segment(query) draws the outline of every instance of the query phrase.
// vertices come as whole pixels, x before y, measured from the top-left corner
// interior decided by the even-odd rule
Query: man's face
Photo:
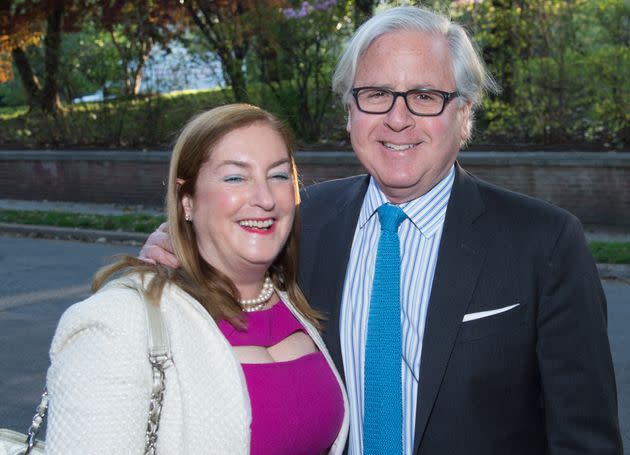
[[[471,108],[468,103],[461,107],[459,97],[448,103],[441,115],[433,117],[416,116],[407,109],[404,99],[398,97],[392,109],[387,114],[367,114],[359,111],[353,98],[350,106],[347,127],[355,153],[361,162],[378,183],[381,189],[391,202],[398,203],[416,198],[426,193],[447,173],[455,160],[462,141],[468,138],[468,120]],[[456,90],[451,57],[446,41],[443,37],[412,31],[397,31],[383,35],[373,42],[359,61],[353,87],[372,86],[403,92],[413,89],[426,88],[451,92]]]

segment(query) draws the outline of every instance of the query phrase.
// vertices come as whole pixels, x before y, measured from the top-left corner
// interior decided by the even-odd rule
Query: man
[[[578,219],[557,207],[489,185],[468,174],[456,162],[458,150],[470,138],[473,112],[483,92],[494,87],[463,28],[443,17],[419,8],[401,6],[375,16],[357,31],[337,66],[332,88],[342,96],[348,112],[347,127],[355,153],[370,175],[327,182],[307,188],[302,194],[301,219],[300,285],[312,306],[327,313],[325,340],[340,371],[344,371],[351,409],[349,453],[460,454],[621,454],[614,373],[606,331],[606,301]],[[379,343],[381,332],[370,311],[378,285],[382,205],[392,205],[404,211],[400,227],[393,229],[400,246],[400,293],[399,349],[391,352],[402,373],[393,389],[402,399],[402,408],[380,396],[377,411],[368,410],[367,384],[380,370],[372,364],[371,344]],[[144,255],[160,260],[158,232],[145,248]],[[394,427],[382,417],[393,409]],[[394,433],[393,445],[377,445]]]

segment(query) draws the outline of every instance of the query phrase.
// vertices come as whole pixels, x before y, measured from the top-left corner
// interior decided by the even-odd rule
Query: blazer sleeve
[[[606,326],[606,301],[597,271],[584,237],[580,223],[574,216],[568,216],[549,257],[542,280],[543,284],[537,323],[538,327],[537,351],[542,385],[543,402],[550,455],[563,454],[592,453],[622,455],[622,445],[619,430],[615,379]]]
[[[74,305],[65,312],[60,321],[51,346],[51,364],[47,377],[47,385],[50,397],[50,403],[46,448],[47,454],[86,454],[143,453],[151,387],[151,369],[147,356],[147,327],[145,311],[137,292],[129,289],[109,289],[98,293],[87,300]]]

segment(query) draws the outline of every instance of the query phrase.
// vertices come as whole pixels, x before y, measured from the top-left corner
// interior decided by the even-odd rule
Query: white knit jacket
[[[91,297],[70,307],[61,318],[51,346],[51,363],[47,378],[50,404],[46,442],[46,454],[143,454],[152,379],[152,371],[148,358],[148,325],[138,277],[126,277],[114,281]],[[157,454],[249,454],[251,410],[243,371],[229,344],[213,320],[200,303],[175,285],[165,286],[160,305],[169,336],[173,362],[166,370],[166,390],[158,435]],[[340,378],[319,334],[295,309],[284,293],[279,293],[281,298],[300,321],[326,358],[338,381],[344,396],[344,415],[342,427],[331,449],[330,454],[341,454],[345,445],[349,426],[347,397]]]

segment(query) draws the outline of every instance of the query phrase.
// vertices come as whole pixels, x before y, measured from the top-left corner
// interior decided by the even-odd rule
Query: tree
[[[82,0],[10,0],[3,2],[0,11],[1,16],[0,23],[0,61],[4,62],[3,73],[5,80],[11,76],[7,61],[9,52],[16,68],[24,89],[31,109],[40,109],[45,112],[54,113],[60,110],[61,106],[59,95],[58,73],[59,68],[62,31],[73,29],[79,20],[81,13],[87,5]],[[44,60],[43,77],[43,86],[40,82],[27,55],[27,47],[43,43]]]
[[[350,7],[348,1],[326,0],[303,1],[297,8],[269,8],[266,15],[261,16],[265,26],[255,38],[256,56],[254,64],[258,70],[263,89],[271,92],[282,115],[287,118],[294,131],[307,142],[313,142],[319,139],[322,132],[323,119],[332,109],[332,94],[330,88],[331,75],[342,45],[352,26]]]
[[[66,100],[70,100],[99,91],[106,97],[118,89],[122,91],[122,81],[120,57],[116,49],[111,42],[109,34],[95,25],[92,21],[86,21],[79,32],[65,33],[62,42],[59,83],[60,87],[60,96]]]
[[[134,96],[139,93],[142,77],[146,62],[154,45],[158,44],[166,47],[169,41],[182,31],[184,26],[183,13],[177,0],[108,0],[99,3],[98,9],[96,13],[96,20],[108,33],[120,57],[124,83],[124,94]]]
[[[483,2],[461,1],[454,9],[454,14],[472,30],[476,41],[481,47],[487,64],[503,88],[503,96],[491,98],[483,108],[481,119],[486,134],[495,141],[498,136],[509,142],[540,142],[549,144],[591,142],[598,142],[605,147],[622,148],[628,141],[628,101],[630,94],[628,79],[630,60],[627,28],[628,0],[488,0]]]
[[[203,37],[210,51],[217,55],[221,63],[225,79],[231,87],[233,96],[236,101],[248,101],[247,80],[245,68],[246,58],[251,47],[252,38],[257,29],[251,25],[259,23],[256,19],[262,9],[272,6],[280,6],[283,2],[279,0],[266,0],[262,1],[248,0],[182,0],[188,13]]]
[[[24,49],[30,46],[37,45],[41,42],[42,36],[41,23],[43,19],[43,14],[37,14],[31,17],[18,7],[20,2],[2,2],[0,5],[0,83],[10,81],[13,77],[12,53],[14,49]]]

